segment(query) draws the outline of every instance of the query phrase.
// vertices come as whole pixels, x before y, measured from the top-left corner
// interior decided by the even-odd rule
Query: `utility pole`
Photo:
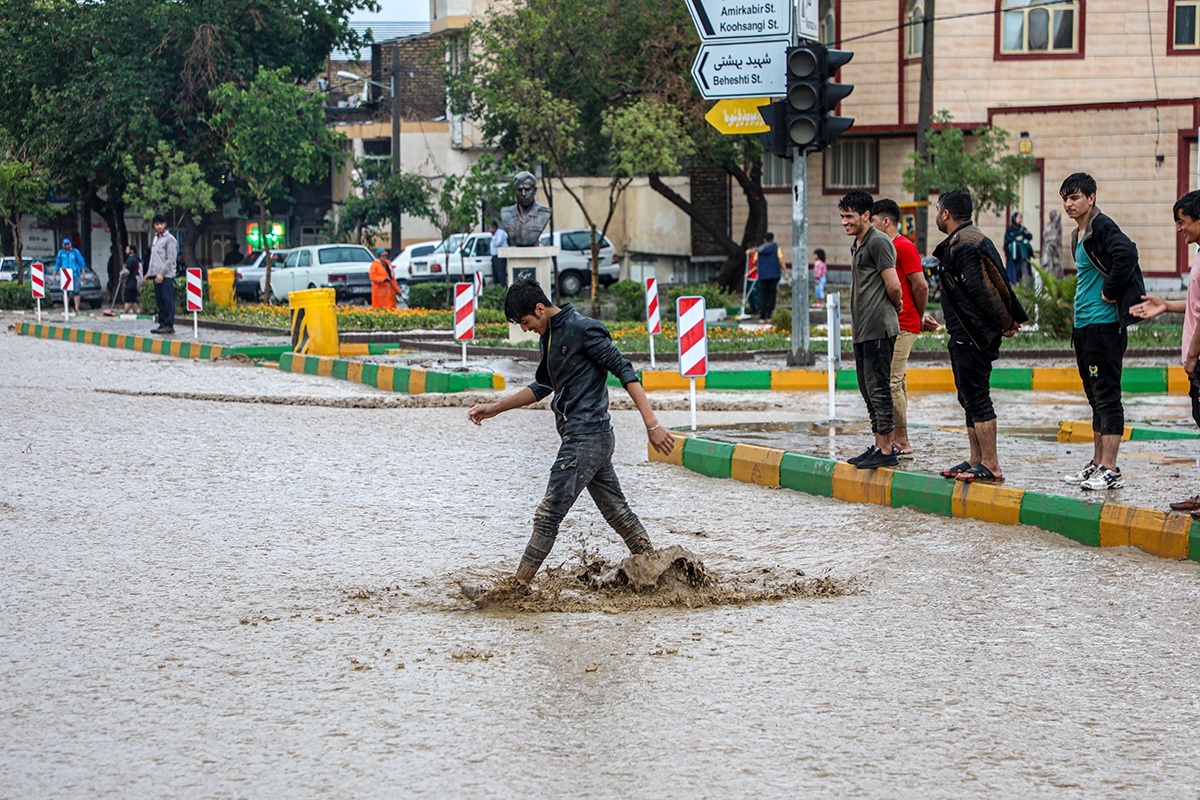
[[[916,150],[922,163],[928,163],[927,137],[933,112],[934,40],[935,0],[925,0],[922,27],[923,32],[918,114],[916,137]],[[928,255],[928,205],[921,205],[916,208],[916,244],[919,254]],[[918,202],[928,200],[928,195],[922,196],[915,192],[913,199]]]
[[[391,174],[395,176],[401,174],[401,104],[398,92],[399,48],[397,44],[393,42],[392,53],[391,94]],[[402,213],[398,211],[391,222],[392,228],[392,256],[396,257],[403,248],[402,239]]]

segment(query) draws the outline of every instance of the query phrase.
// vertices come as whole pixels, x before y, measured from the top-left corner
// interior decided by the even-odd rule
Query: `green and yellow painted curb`
[[[397,367],[294,353],[283,353],[279,359],[279,369],[284,372],[324,376],[363,384],[387,391],[415,394],[426,393],[453,393],[476,389],[505,389],[503,376],[489,372],[474,372],[454,373],[425,370],[417,368]]]
[[[973,519],[1009,525],[1028,524],[1062,535],[1077,542],[1094,547],[1132,546],[1161,558],[1200,560],[1200,525],[1186,513],[1158,511],[1115,503],[1090,503],[1080,499],[988,484],[951,481],[935,475],[887,469],[859,470],[851,464],[754,445],[717,442],[686,434],[677,434],[677,447],[667,457],[648,447],[650,460],[673,464],[707,476],[792,489],[809,494],[852,502],[914,508],[942,516]]]
[[[1193,440],[1200,439],[1200,431],[1144,426],[1125,426],[1121,441],[1185,440]],[[1076,443],[1094,442],[1094,433],[1091,421],[1065,421],[1060,423],[1057,438],[1059,442]]]
[[[792,391],[826,390],[828,386],[827,370],[809,369],[786,369],[782,370],[711,370],[705,378],[697,380],[697,388],[718,390]],[[1082,391],[1082,382],[1075,367],[1046,367],[1024,368],[1000,367],[992,370],[991,385],[992,389],[1058,391]],[[1182,367],[1128,366],[1122,371],[1122,390],[1127,393],[1188,394],[1188,378]],[[905,378],[908,391],[948,392],[956,389],[950,368],[909,367]],[[646,391],[665,390],[687,390],[690,382],[674,370],[645,370],[640,373],[643,387]],[[838,371],[835,383],[837,390],[854,391],[858,389],[856,373],[852,369]],[[620,385],[616,379],[610,379],[610,385]]]
[[[238,352],[238,348],[230,348],[175,339],[161,339],[143,336],[105,332],[51,325],[21,322],[15,325],[17,334],[40,338],[93,344],[106,347],[187,358],[210,359]]]

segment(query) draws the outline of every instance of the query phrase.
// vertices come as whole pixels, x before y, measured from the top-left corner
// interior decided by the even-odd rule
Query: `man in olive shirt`
[[[858,384],[868,410],[875,441],[865,452],[847,461],[861,469],[898,466],[899,461],[893,450],[892,436],[894,428],[893,404],[890,386],[892,356],[899,329],[898,315],[902,308],[902,290],[896,270],[896,251],[890,239],[872,225],[873,197],[863,190],[854,190],[844,196],[838,205],[842,225],[848,236],[853,236],[851,306],[853,343]]]

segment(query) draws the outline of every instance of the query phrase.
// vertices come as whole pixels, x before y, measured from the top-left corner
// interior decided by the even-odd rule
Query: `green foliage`
[[[614,175],[630,178],[646,174],[673,175],[678,173],[681,160],[695,153],[695,145],[685,126],[681,111],[655,97],[642,97],[631,105],[604,112],[601,133],[611,139],[610,168]]]
[[[29,283],[20,283],[13,282],[0,282],[0,308],[7,309],[30,309],[35,308],[35,303]],[[48,298],[43,300],[43,312],[49,307]]]
[[[616,321],[634,321],[645,320],[645,290],[641,283],[630,280],[622,280],[611,285],[610,290],[616,299],[615,317]]]
[[[914,164],[903,171],[903,187],[906,192],[927,194],[935,190],[943,192],[955,189],[967,189],[973,197],[976,208],[1002,214],[1007,207],[1019,204],[1018,186],[1021,178],[1034,170],[1036,164],[1032,158],[1008,152],[1006,130],[984,125],[972,131],[976,146],[967,151],[964,141],[964,131],[952,126],[953,116],[943,109],[933,116],[933,128],[927,136],[929,163],[923,163],[917,152],[908,154]]]
[[[665,316],[674,317],[677,298],[684,296],[701,296],[705,298],[707,309],[727,308],[740,304],[741,298],[715,285],[705,284],[671,286],[667,291],[668,302],[664,312]]]
[[[155,294],[155,282],[151,277],[142,282],[139,288],[139,303],[143,314],[157,314],[158,306]],[[191,313],[186,311],[186,275],[178,275],[174,280],[175,293],[176,314]],[[209,286],[206,280],[202,285],[202,299],[206,308],[208,307]]]
[[[1036,291],[1032,288],[1022,285],[1016,286],[1016,294],[1032,318],[1037,321],[1039,332],[1046,336],[1062,339],[1070,339],[1073,331],[1074,302],[1077,278],[1074,274],[1061,278],[1055,277],[1031,261],[1031,265],[1041,278],[1042,284],[1040,291]]]
[[[793,314],[790,307],[781,306],[777,306],[772,315],[770,321],[773,329],[779,333],[790,336],[792,329]]]
[[[409,288],[409,299],[408,304],[410,308],[437,309],[448,309],[452,307],[446,283],[438,281],[439,282],[426,282],[411,284]]]
[[[364,191],[361,197],[356,194],[348,196],[333,233],[333,241],[354,241],[373,247],[383,227],[403,214],[429,219],[432,214],[430,203],[431,187],[426,179],[411,173],[388,174],[363,186],[362,181],[355,184]]]
[[[203,215],[215,210],[214,190],[205,180],[203,171],[197,163],[187,161],[183,153],[166,141],[160,140],[152,148],[147,148],[145,157],[140,163],[129,153],[124,154],[123,161],[129,181],[124,198],[126,206],[149,221],[159,212],[173,217],[172,227],[178,227],[183,217],[190,216],[197,225],[202,221]]]
[[[43,171],[35,164],[18,156],[7,136],[0,135],[0,221],[9,227],[14,237],[14,254],[19,260],[23,251],[20,221],[22,213],[45,214],[48,210],[46,203],[49,187]],[[23,273],[18,271],[17,284],[24,283]]]
[[[478,307],[481,309],[491,309],[503,312],[507,291],[507,287],[494,284],[485,286]]]

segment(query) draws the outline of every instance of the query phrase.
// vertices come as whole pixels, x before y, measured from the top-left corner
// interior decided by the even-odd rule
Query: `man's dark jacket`
[[[1085,226],[1082,243],[1089,260],[1104,277],[1102,296],[1117,303],[1119,320],[1122,328],[1139,321],[1130,312],[1131,306],[1139,303],[1146,290],[1138,259],[1137,247],[1121,230],[1111,218],[1100,212],[1099,207],[1093,207]],[[1079,228],[1072,231],[1071,252],[1073,257],[1079,238]]]
[[[550,320],[549,331],[540,337],[541,359],[535,374],[535,380],[528,386],[539,400],[554,392],[555,396],[551,402],[560,435],[602,433],[611,428],[608,404],[607,376],[610,372],[618,378],[623,387],[639,380],[632,366],[612,342],[610,333],[601,323],[581,315],[568,302]]]
[[[957,319],[977,349],[985,349],[1015,324],[1027,321],[1028,317],[1008,283],[1002,259],[991,241],[975,226],[968,221],[962,224],[934,249],[934,255],[942,265],[940,282],[944,303]]]

